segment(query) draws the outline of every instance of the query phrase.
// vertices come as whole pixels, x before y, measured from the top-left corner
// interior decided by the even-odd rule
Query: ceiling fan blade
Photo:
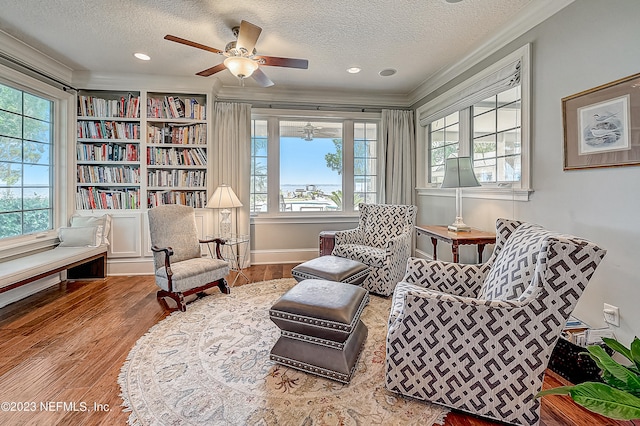
[[[269,78],[266,74],[265,74],[258,68],[251,75],[261,87],[269,87],[274,85],[274,84]]]
[[[165,35],[164,39],[182,44],[200,49],[211,52],[216,53],[223,53],[221,50],[201,44],[175,36],[171,35]]]
[[[223,62],[220,64],[215,66],[207,69],[200,72],[196,73],[196,75],[207,77],[223,70],[227,68],[226,67]]]
[[[255,25],[246,21],[242,20],[240,26],[236,46],[238,48],[244,48],[247,52],[252,53],[256,43],[261,33],[262,28]]]
[[[294,68],[304,69],[308,69],[308,60],[304,59],[285,58],[268,56],[255,56],[254,59],[258,60],[261,65],[274,66]]]

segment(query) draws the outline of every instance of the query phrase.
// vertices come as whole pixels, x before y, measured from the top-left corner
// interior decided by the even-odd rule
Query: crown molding
[[[214,89],[216,83],[212,80],[199,77],[183,77],[147,74],[123,73],[104,73],[84,71],[77,71],[73,73],[73,85],[79,89],[110,90],[116,88],[119,90],[145,90],[175,92],[188,92],[190,91],[211,93]]]
[[[52,58],[16,38],[1,30],[0,31],[0,53],[40,72],[55,78],[67,84],[71,84],[73,71],[71,68]]]
[[[295,88],[282,89],[277,87],[263,88],[231,86],[221,86],[219,91],[214,95],[219,99],[238,101],[243,101],[266,104],[292,104],[301,105],[305,104],[316,105],[320,104],[333,105],[356,106],[364,107],[369,106],[381,108],[386,107],[405,108],[409,106],[406,96],[402,94],[388,94],[326,90]]]
[[[520,14],[501,30],[460,60],[432,75],[414,90],[407,95],[408,104],[413,105],[440,87],[456,77],[527,32],[575,1],[576,0],[542,0],[529,3]]]

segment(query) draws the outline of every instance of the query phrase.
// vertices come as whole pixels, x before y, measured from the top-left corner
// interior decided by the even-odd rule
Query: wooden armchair
[[[155,207],[148,211],[150,235],[154,254],[155,278],[156,283],[160,289],[157,293],[158,300],[168,297],[174,300],[181,311],[186,311],[185,297],[193,294],[197,294],[217,285],[221,292],[228,294],[230,290],[225,278],[229,271],[229,264],[221,257],[220,246],[225,243],[222,239],[200,240],[197,235],[194,208],[180,205],[166,205]],[[205,258],[201,256],[200,243],[215,243],[216,258]]]

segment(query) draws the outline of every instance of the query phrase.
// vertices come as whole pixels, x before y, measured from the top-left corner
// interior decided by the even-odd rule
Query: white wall
[[[467,224],[484,229],[491,229],[497,217],[504,216],[538,223],[550,229],[573,234],[589,239],[609,250],[573,313],[593,326],[605,326],[602,317],[603,302],[620,307],[621,328],[613,328],[618,338],[627,343],[640,332],[640,262],[637,257],[640,252],[640,166],[563,171],[563,131],[561,98],[640,72],[640,24],[640,0],[581,0],[573,3],[501,50],[465,74],[477,72],[503,56],[528,42],[532,42],[532,179],[534,192],[528,202],[464,199],[464,219]],[[455,215],[455,203],[452,197],[425,196],[418,198],[419,223],[448,223]],[[473,249],[463,252],[462,261],[473,262]],[[419,241],[419,247],[430,254],[429,242]],[[461,80],[457,78],[438,89],[439,93]],[[443,258],[451,255],[442,247]],[[414,106],[419,106],[432,97],[427,97]]]

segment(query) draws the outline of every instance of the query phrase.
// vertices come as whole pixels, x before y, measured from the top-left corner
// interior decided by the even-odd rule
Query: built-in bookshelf
[[[164,204],[184,204],[199,208],[205,207],[208,199],[207,160],[208,150],[207,97],[203,94],[184,94],[157,92],[90,91],[79,91],[77,108],[76,177],[76,208],[80,210],[99,209],[132,209],[149,208]]]
[[[78,95],[77,110],[76,173],[76,208],[80,210],[97,209],[140,209],[140,181],[141,165],[140,160],[142,125],[140,114],[140,92],[80,91]]]
[[[146,171],[147,178],[146,183],[147,207],[152,207],[164,204],[183,204],[198,208],[205,208],[208,199],[207,182],[207,101],[205,95],[192,95],[149,92],[147,96]]]

